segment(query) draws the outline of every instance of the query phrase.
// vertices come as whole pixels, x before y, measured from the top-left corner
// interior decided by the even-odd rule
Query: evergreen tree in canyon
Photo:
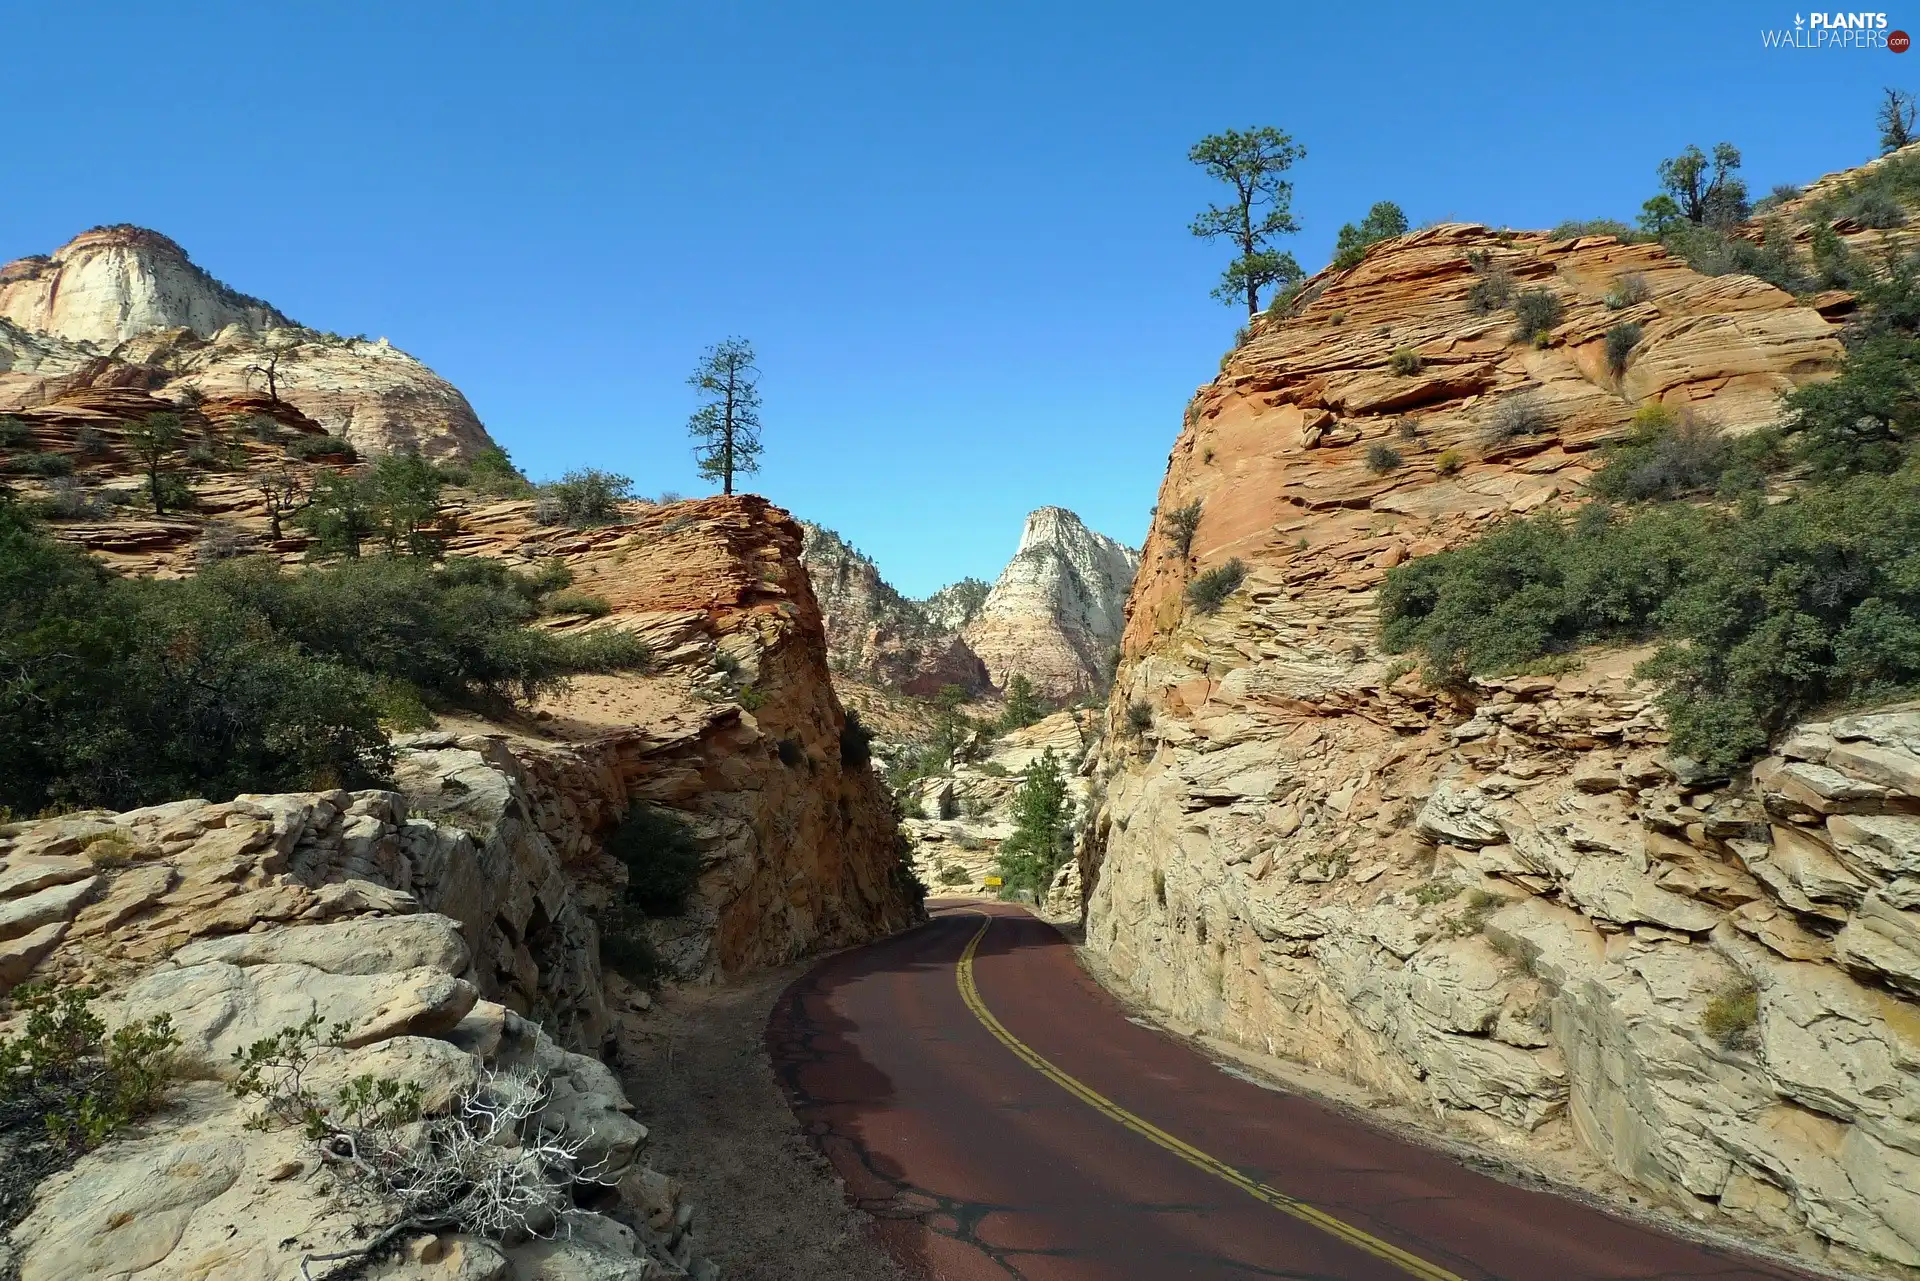
[[[1045,893],[1056,871],[1071,854],[1073,805],[1058,758],[1049,747],[1030,768],[1013,801],[1014,832],[1000,846],[996,865],[1007,891],[1031,891],[1036,897]]]
[[[695,455],[702,477],[721,481],[724,494],[733,494],[735,475],[756,472],[761,451],[758,383],[760,375],[751,345],[742,338],[730,338],[709,348],[689,381],[704,402],[689,421],[689,434],[696,440]]]
[[[1230,130],[1204,138],[1189,151],[1189,160],[1232,188],[1232,197],[1225,205],[1211,205],[1191,224],[1191,234],[1203,239],[1228,238],[1239,252],[1229,265],[1212,295],[1231,305],[1244,300],[1250,317],[1259,314],[1259,291],[1273,285],[1284,289],[1304,276],[1292,254],[1272,249],[1270,240],[1299,231],[1291,212],[1292,184],[1282,176],[1306,151],[1287,134],[1269,126],[1246,131]]]

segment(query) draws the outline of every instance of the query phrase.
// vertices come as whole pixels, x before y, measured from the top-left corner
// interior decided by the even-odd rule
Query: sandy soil
[[[815,959],[720,986],[678,988],[656,993],[651,1011],[622,1015],[617,1068],[639,1119],[650,1128],[647,1163],[681,1182],[696,1209],[695,1250],[720,1265],[723,1281],[913,1281],[868,1233],[869,1218],[847,1206],[841,1179],[801,1131],[774,1079],[764,1042],[770,1008],[787,985],[819,961]]]

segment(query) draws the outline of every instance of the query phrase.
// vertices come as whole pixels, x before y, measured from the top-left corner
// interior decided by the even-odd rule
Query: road
[[[1802,1274],[1654,1231],[1571,1200],[1506,1184],[1360,1123],[1314,1100],[1238,1080],[1180,1041],[1137,1023],[1079,967],[1068,944],[1053,928],[1010,906],[948,903],[926,927],[828,959],[791,986],[776,1005],[767,1032],[774,1065],[800,1122],[824,1149],[892,1252],[911,1270],[940,1281],[1091,1281],[1278,1278],[1450,1281],[1699,1278],[1782,1281]]]

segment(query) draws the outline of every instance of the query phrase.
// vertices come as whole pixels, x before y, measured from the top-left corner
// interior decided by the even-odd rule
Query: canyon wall
[[[493,444],[465,397],[423,364],[382,339],[350,338],[300,327],[268,304],[235,292],[193,264],[179,245],[156,231],[120,225],[87,231],[48,255],[23,258],[0,266],[0,412],[40,405],[86,390],[131,387],[157,391],[170,402],[270,393],[369,455],[411,449],[433,458],[469,458]]]
[[[1736,434],[1771,422],[1778,393],[1830,373],[1843,356],[1824,295],[1811,306],[1748,276],[1699,276],[1657,247],[1443,224],[1375,247],[1358,266],[1313,279],[1290,314],[1262,317],[1188,410],[1129,603],[1121,663],[1093,778],[1103,797],[1080,846],[1089,958],[1115,987],[1193,1027],[1337,1074],[1509,1155],[1574,1146],[1694,1216],[1727,1215],[1816,1242],[1830,1260],[1920,1262],[1920,1025],[1912,999],[1920,926],[1912,860],[1920,840],[1920,714],[1900,708],[1805,727],[1746,780],[1710,780],[1664,753],[1665,732],[1631,650],[1591,651],[1560,674],[1478,680],[1462,691],[1431,691],[1377,644],[1376,591],[1389,568],[1470,539],[1502,518],[1575,499],[1594,468],[1592,450],[1650,401],[1689,408]],[[1567,311],[1543,344],[1513,342],[1511,315],[1475,309],[1469,292],[1489,267],[1555,290]],[[1246,579],[1213,614],[1193,607],[1185,589],[1198,573],[1239,559]],[[1644,330],[1624,377],[1606,367],[1603,336],[1624,319]],[[1502,440],[1490,420],[1520,401],[1545,428]],[[1610,308],[1603,296],[1629,272],[1645,278],[1645,299]],[[1199,503],[1189,546],[1166,517]]]

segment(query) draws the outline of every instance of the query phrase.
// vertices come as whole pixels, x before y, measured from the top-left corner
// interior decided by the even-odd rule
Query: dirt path
[[[774,1079],[765,1044],[769,1012],[786,986],[816,963],[818,959],[751,977],[733,985],[683,989],[662,994],[651,1011],[621,1018],[619,1072],[639,1119],[651,1130],[647,1163],[681,1182],[696,1211],[696,1249],[721,1266],[723,1281],[912,1281],[870,1234],[868,1217],[848,1207],[840,1177],[803,1134]]]

